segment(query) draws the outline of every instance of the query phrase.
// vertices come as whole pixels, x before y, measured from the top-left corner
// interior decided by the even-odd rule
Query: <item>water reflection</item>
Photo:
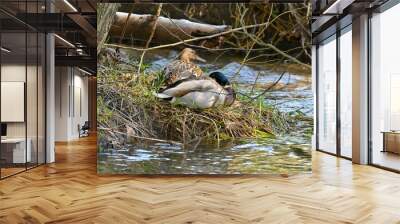
[[[190,147],[185,148],[180,145],[165,143],[156,143],[151,145],[143,144],[126,145],[125,148],[117,149],[109,149],[101,148],[99,155],[99,173],[127,174],[235,174],[249,173],[254,174],[301,173],[311,171],[311,158],[309,145],[298,141],[300,139],[293,139],[287,138],[285,139],[245,140],[223,143],[220,148],[210,145],[200,145],[196,148]]]

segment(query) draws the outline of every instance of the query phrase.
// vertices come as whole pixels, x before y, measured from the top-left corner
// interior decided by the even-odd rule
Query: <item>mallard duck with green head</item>
[[[174,60],[165,67],[163,72],[166,85],[171,85],[177,81],[190,78],[197,78],[202,76],[203,72],[200,67],[193,63],[193,61],[207,62],[204,59],[197,55],[197,54],[193,49],[189,48],[185,48],[180,54],[178,60]]]
[[[180,80],[176,82],[160,92],[155,94],[159,98],[167,100],[172,103],[176,103],[182,105],[192,108],[197,108],[202,109],[221,106],[221,105],[228,106],[232,105],[236,98],[236,94],[234,90],[231,86],[229,81],[223,73],[219,72],[213,72],[207,77],[199,79],[188,79]]]

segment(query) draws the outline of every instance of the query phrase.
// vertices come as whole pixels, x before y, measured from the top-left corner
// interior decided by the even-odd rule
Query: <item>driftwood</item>
[[[270,25],[270,21],[259,24],[249,25],[227,30],[223,32],[214,34],[207,36],[195,37],[191,39],[187,39],[168,44],[156,46],[149,48],[140,48],[127,46],[116,44],[104,44],[105,46],[115,48],[129,49],[133,50],[144,51],[156,50],[158,49],[177,46],[183,44],[194,43],[192,42],[203,40],[207,40],[213,38],[217,38],[223,35],[227,35],[235,32],[256,27],[260,27]],[[279,54],[290,60],[307,68],[311,69],[311,65],[300,61],[300,60],[279,49],[273,45],[269,43],[266,43],[262,42],[254,37],[250,35],[248,36],[256,42],[256,43],[273,50],[274,51]]]
[[[129,13],[117,12],[112,26],[110,30],[110,35],[113,37],[120,37],[125,25],[126,21],[128,21],[126,27],[125,34],[125,38],[130,39],[139,40],[145,42],[150,38],[152,31],[153,24],[156,24],[154,35],[152,38],[152,43],[166,44],[193,38],[194,37],[208,36],[229,30],[232,27],[225,25],[215,25],[193,22],[183,19],[172,19],[161,16],[157,17],[154,15],[147,15],[131,14],[128,19]],[[213,41],[220,45],[221,43],[221,38],[217,38]]]
[[[113,21],[115,13],[117,12],[120,5],[120,4],[99,3],[97,6],[97,53],[98,55],[103,47],[104,42],[105,42]]]

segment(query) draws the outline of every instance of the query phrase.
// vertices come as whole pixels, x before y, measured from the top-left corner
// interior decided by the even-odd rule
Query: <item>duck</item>
[[[177,82],[158,93],[155,94],[156,97],[169,101],[170,103],[182,105],[191,108],[200,109],[204,109],[221,106],[229,106],[233,104],[236,98],[236,94],[229,81],[223,73],[216,71],[200,79],[196,79],[196,78],[180,80]]]
[[[181,53],[178,60],[174,60],[165,67],[163,73],[164,77],[164,81],[167,86],[172,84],[180,80],[191,78],[198,78],[204,75],[204,74],[200,67],[193,63],[194,60],[199,61],[204,63],[206,60],[197,55],[196,51],[190,48],[184,48]]]

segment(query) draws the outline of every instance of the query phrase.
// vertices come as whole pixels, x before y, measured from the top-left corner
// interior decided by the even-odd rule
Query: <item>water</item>
[[[126,144],[122,147],[114,149],[101,144],[98,156],[98,173],[115,174],[290,174],[311,172],[310,134],[312,130],[312,123],[308,121],[299,121],[296,129],[285,135],[274,138],[254,139],[243,139],[232,142],[222,142],[219,147],[215,144],[205,144],[186,146],[171,143],[145,142],[133,144]],[[307,117],[312,118],[313,114],[313,96],[312,96],[310,75],[303,75],[287,72],[277,84],[277,90],[265,94],[265,102],[283,111],[293,115],[300,114]],[[239,91],[248,94],[257,95],[265,87],[276,81],[280,76],[282,72],[273,72],[262,66],[240,66],[240,60],[232,57],[224,57],[216,62],[201,65],[202,69],[208,72],[219,70],[228,76],[230,80],[236,84]],[[177,52],[171,51],[161,51],[150,54],[151,64],[145,71],[149,72],[161,69],[176,56]],[[256,82],[261,88],[251,91],[250,86]]]
[[[282,77],[277,84],[277,86],[282,86],[281,90],[270,91],[265,97],[266,102],[275,106],[283,112],[297,112],[299,111],[309,117],[313,117],[313,94],[311,88],[311,75],[296,74],[288,71]],[[272,71],[262,66],[255,66],[251,67],[246,65],[241,66],[239,58],[225,56],[216,61],[210,56],[201,56],[214,63],[210,64],[199,64],[202,69],[208,73],[215,71],[221,71],[229,78],[231,82],[237,84],[240,88],[239,92],[247,93],[249,86],[254,84],[268,86],[278,80],[282,72]],[[161,70],[178,55],[176,51],[166,51],[159,54],[152,55],[152,60],[149,68],[146,69],[147,72],[152,72]],[[255,91],[253,95],[257,95],[257,91]]]
[[[305,142],[293,142],[289,139],[281,140],[263,139],[265,140],[244,140],[237,142],[226,143],[218,149],[215,145],[200,145],[195,149],[192,147],[186,149],[179,145],[168,143],[156,143],[151,145],[143,144],[128,145],[121,149],[104,149],[103,153],[99,154],[99,173],[118,174],[194,174],[198,173],[205,174],[241,174],[245,173],[258,174],[290,174],[311,171],[311,157],[309,151],[309,145]]]

